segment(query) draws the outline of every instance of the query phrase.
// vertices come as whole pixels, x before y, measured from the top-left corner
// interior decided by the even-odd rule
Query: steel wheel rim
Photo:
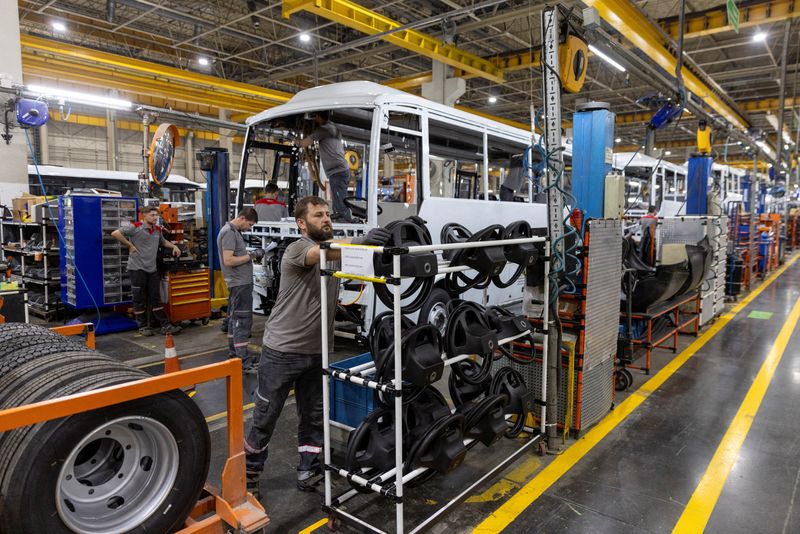
[[[427,320],[428,324],[433,325],[444,336],[448,318],[447,306],[446,303],[436,302],[431,308],[428,314]]]
[[[131,416],[116,419],[103,424],[84,437],[72,450],[61,468],[56,486],[56,508],[61,519],[68,528],[79,534],[97,534],[128,531],[140,525],[160,507],[170,492],[176,479],[179,461],[178,445],[170,430],[160,422],[149,417]]]

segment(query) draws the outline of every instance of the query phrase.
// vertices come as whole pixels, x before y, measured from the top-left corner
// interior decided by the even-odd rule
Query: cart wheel
[[[329,516],[327,524],[328,529],[331,531],[337,531],[340,525],[340,520],[334,516]]]
[[[547,447],[545,442],[544,441],[540,441],[538,447],[538,455],[543,457],[547,455]]]
[[[629,380],[629,371],[626,375],[626,369],[620,369],[615,371],[615,391],[624,391],[628,389],[632,381],[632,376]]]
[[[623,368],[622,370],[626,377],[628,382],[628,384],[627,388],[629,388],[633,385],[634,379],[632,374],[627,368]]]
[[[201,324],[204,326],[209,324],[210,320],[210,318],[208,317],[203,317],[201,320]]]

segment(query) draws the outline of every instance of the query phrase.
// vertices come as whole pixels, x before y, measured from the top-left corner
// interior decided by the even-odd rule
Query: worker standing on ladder
[[[304,148],[309,147],[315,140],[319,145],[319,152],[321,164],[324,170],[331,188],[333,207],[333,213],[331,219],[338,222],[353,222],[350,210],[344,203],[351,174],[349,166],[345,157],[341,134],[338,128],[330,119],[330,111],[317,111],[312,115],[316,126],[312,133],[308,136],[299,140],[299,145]]]
[[[253,290],[253,259],[260,260],[264,255],[264,250],[259,248],[251,252],[247,250],[242,233],[249,231],[258,220],[257,212],[252,208],[246,207],[241,210],[236,218],[226,224],[220,231],[217,238],[217,246],[221,254],[221,268],[224,279],[229,291],[227,336],[230,356],[242,359],[243,373],[256,373],[256,367],[249,352],[248,347],[252,324]]]
[[[142,222],[135,222],[113,231],[111,235],[129,249],[127,268],[131,283],[132,296],[134,313],[140,334],[147,336],[153,335],[149,322],[148,308],[160,325],[162,334],[177,334],[182,327],[172,325],[166,315],[160,298],[161,284],[157,268],[157,255],[160,246],[171,248],[173,256],[177,257],[182,254],[178,247],[163,237],[161,229],[158,225],[159,210],[156,206],[143,209]]]
[[[245,440],[248,491],[258,497],[258,481],[268,455],[268,446],[278,419],[290,390],[294,388],[298,415],[298,449],[300,460],[297,470],[297,486],[301,491],[314,491],[313,478],[322,472],[318,455],[322,452],[323,437],[321,339],[320,243],[331,240],[333,236],[332,224],[327,203],[320,197],[311,196],[300,199],[295,208],[295,219],[303,237],[287,246],[281,262],[281,275],[279,293],[274,307],[265,327],[252,425]],[[333,344],[333,325],[338,294],[339,279],[330,277],[327,296],[329,351]],[[388,241],[390,234],[382,228],[374,228],[364,237],[352,239],[352,243],[380,246]],[[327,250],[327,259],[333,263],[340,258],[340,250]]]

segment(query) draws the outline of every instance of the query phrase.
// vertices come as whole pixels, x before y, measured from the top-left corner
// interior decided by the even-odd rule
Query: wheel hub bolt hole
[[[122,497],[118,496],[114,496],[114,497],[109,498],[107,502],[107,507],[111,509],[116,509],[123,505],[124,504],[124,500]]]

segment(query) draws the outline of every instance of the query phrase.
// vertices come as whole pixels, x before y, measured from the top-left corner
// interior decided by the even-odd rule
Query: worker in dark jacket
[[[111,235],[129,248],[129,255],[127,267],[131,283],[134,313],[140,334],[149,336],[153,334],[149,326],[148,307],[161,326],[161,334],[173,334],[179,332],[181,328],[170,323],[162,306],[160,296],[160,279],[157,269],[157,255],[160,246],[171,248],[174,256],[179,257],[182,253],[177,246],[164,238],[158,225],[159,211],[157,207],[144,208],[141,222],[135,222],[113,231]]]
[[[288,209],[286,204],[278,200],[279,189],[275,183],[268,183],[264,189],[265,197],[256,201],[254,208],[257,212],[259,221],[280,221],[281,219],[289,217]]]

